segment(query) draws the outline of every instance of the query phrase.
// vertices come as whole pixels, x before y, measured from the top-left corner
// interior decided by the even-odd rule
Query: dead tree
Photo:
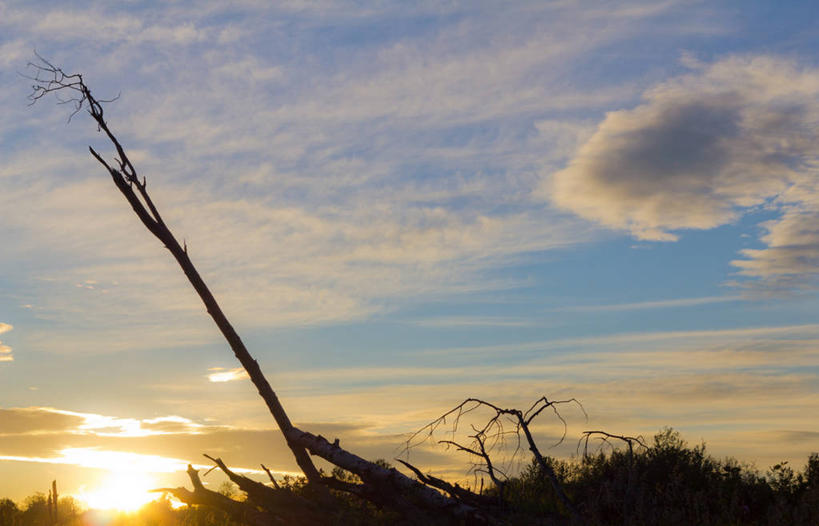
[[[427,514],[473,524],[485,524],[493,521],[478,508],[460,499],[444,495],[436,489],[413,479],[392,468],[388,468],[366,460],[340,447],[337,439],[332,444],[322,436],[303,431],[293,426],[279,399],[210,291],[189,257],[186,246],[179,243],[163,219],[148,192],[146,177],[140,177],[121,143],[111,130],[105,118],[103,104],[112,100],[96,99],[80,74],[68,74],[37,54],[37,62],[28,64],[34,74],[26,77],[32,81],[31,105],[49,94],[54,94],[59,102],[73,106],[72,117],[85,109],[113,147],[115,154],[113,161],[109,161],[91,146],[89,152],[106,170],[141,222],[170,252],[203,302],[208,313],[213,319],[269,409],[321,505],[333,506],[327,487],[353,494],[382,505],[388,505],[405,514]],[[207,493],[189,469],[195,491],[186,493],[181,489],[174,493],[183,501],[198,504],[206,504],[234,513],[237,506]],[[330,477],[323,477],[312,462],[310,453],[358,476],[362,484],[344,484]],[[245,518],[253,525],[274,524],[277,519],[268,510],[266,515],[251,514]],[[275,489],[264,486],[264,490],[272,496]]]
[[[147,182],[144,177],[140,179],[135,168],[120,142],[113,134],[104,118],[103,101],[95,98],[85,83],[81,74],[66,74],[59,68],[38,56],[40,63],[29,63],[37,72],[31,79],[35,81],[30,99],[33,103],[50,93],[68,95],[59,102],[74,104],[72,116],[85,108],[115,149],[114,163],[109,164],[93,147],[89,147],[90,154],[107,169],[116,186],[129,203],[143,224],[170,252],[180,266],[216,324],[259,392],[282,432],[298,463],[308,480],[314,483],[318,481],[319,474],[305,449],[294,442],[290,436],[293,426],[280,401],[241,339],[225,315],[187,254],[187,247],[180,244],[163,220],[147,191]]]
[[[159,488],[152,491],[169,493],[181,501],[193,505],[202,505],[222,510],[235,521],[253,526],[268,526],[272,524],[297,524],[307,526],[326,524],[326,517],[321,507],[317,506],[316,502],[276,486],[272,488],[253,480],[233,472],[220,459],[208,457],[247,495],[247,500],[240,502],[214,491],[206,489],[201,481],[197,470],[189,465],[187,471],[194,491],[183,488]]]
[[[413,448],[431,439],[442,426],[449,424],[451,439],[437,440],[439,444],[446,445],[473,456],[471,472],[486,474],[496,486],[501,506],[508,477],[492,458],[493,451],[502,448],[508,440],[514,440],[515,446],[512,454],[513,460],[523,447],[522,439],[540,469],[540,473],[548,480],[561,504],[572,517],[577,518],[577,509],[565,492],[561,483],[550,463],[546,461],[533,437],[530,426],[536,417],[549,408],[563,425],[563,434],[555,446],[563,442],[566,432],[566,423],[558,410],[559,405],[574,403],[585,413],[583,407],[576,399],[550,400],[545,396],[538,399],[525,411],[513,408],[507,409],[481,399],[468,398],[453,408],[414,433],[405,443],[404,452],[408,453]],[[419,476],[424,483],[443,491],[460,500],[480,502],[482,495],[478,495],[428,475],[424,476],[418,469],[407,462],[400,461]],[[455,441],[455,435],[464,416],[479,409],[488,409],[491,416],[482,426],[471,425],[473,434],[469,435],[470,444]]]
[[[169,493],[181,501],[189,505],[196,505],[205,506],[221,510],[229,516],[234,521],[252,526],[267,526],[279,524],[288,524],[287,517],[275,514],[265,510],[260,510],[253,506],[249,506],[247,502],[239,502],[217,492],[206,489],[199,478],[198,471],[189,464],[187,471],[193,487],[193,491],[182,488],[159,488],[154,491]]]

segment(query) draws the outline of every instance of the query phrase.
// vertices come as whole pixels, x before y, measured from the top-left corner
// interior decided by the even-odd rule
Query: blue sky
[[[106,146],[89,119],[45,99],[28,108],[29,82],[20,76],[36,51],[70,72],[81,72],[98,98],[121,96],[105,112],[159,205],[279,393],[293,420],[337,436],[367,456],[393,457],[402,437],[470,395],[518,407],[540,396],[579,398],[590,418],[568,409],[569,437],[588,427],[647,436],[668,424],[715,450],[765,467],[784,458],[800,464],[819,442],[819,427],[807,416],[819,410],[816,278],[819,262],[817,158],[819,103],[814,2],[465,2],[288,2],[58,3],[0,1],[0,211],[0,481],[20,477],[14,487],[0,485],[0,492],[19,499],[58,475],[71,492],[105,473],[68,450],[131,452],[187,462],[214,451],[241,468],[264,463],[283,472],[295,469],[250,384],[239,375],[208,379],[238,367],[171,258],[143,229],[86,148]],[[464,475],[466,463],[441,451],[423,450],[426,466],[451,476]],[[538,430],[545,441],[561,429],[546,420]],[[170,470],[156,480],[183,480]]]

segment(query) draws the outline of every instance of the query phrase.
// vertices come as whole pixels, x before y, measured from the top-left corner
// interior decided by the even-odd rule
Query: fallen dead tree
[[[482,400],[469,398],[415,433],[406,441],[404,452],[408,453],[434,436],[436,430],[452,418],[456,430],[462,416],[480,407],[489,407],[496,413],[480,428],[473,427],[472,444],[466,445],[450,440],[439,440],[440,444],[450,445],[479,459],[473,463],[473,471],[487,474],[495,485],[497,495],[483,494],[426,473],[406,460],[396,459],[416,476],[416,481],[389,466],[366,460],[342,448],[337,438],[331,443],[326,438],[293,428],[291,439],[311,453],[354,475],[358,482],[350,482],[334,476],[321,476],[319,482],[332,491],[330,500],[317,499],[315,493],[297,494],[290,489],[281,487],[271,475],[269,486],[233,472],[220,458],[206,457],[246,494],[247,500],[241,503],[203,487],[196,469],[189,466],[188,472],[194,491],[183,488],[161,488],[157,490],[171,493],[179,500],[192,505],[204,505],[222,510],[235,520],[257,526],[268,524],[326,524],[337,510],[340,503],[333,500],[333,495],[344,493],[367,501],[378,507],[391,509],[398,513],[401,521],[408,524],[506,524],[505,517],[511,510],[503,491],[507,476],[494,463],[492,455],[494,448],[507,437],[516,441],[515,455],[523,449],[521,440],[525,440],[532,457],[540,467],[540,473],[550,483],[568,518],[579,519],[575,507],[563,489],[559,478],[540,451],[533,437],[529,424],[548,407],[562,420],[556,406],[577,401],[573,400],[550,401],[543,396],[526,411],[502,408]],[[550,525],[561,518],[552,516]]]
[[[80,74],[68,74],[38,55],[36,62],[28,64],[34,73],[27,78],[33,81],[32,104],[50,94],[55,94],[61,103],[73,105],[72,117],[83,110],[87,112],[113,148],[113,160],[89,146],[90,154],[102,165],[144,226],[168,249],[188,279],[267,406],[306,478],[306,491],[298,493],[289,488],[280,487],[271,476],[272,487],[232,472],[221,459],[211,458],[217,467],[247,495],[247,501],[239,502],[205,488],[196,470],[189,466],[188,473],[194,490],[182,488],[162,488],[188,504],[208,506],[222,510],[235,520],[256,526],[275,524],[325,524],[339,506],[338,495],[354,496],[381,508],[393,509],[405,523],[502,524],[506,508],[503,492],[504,478],[492,462],[490,441],[504,438],[508,432],[523,440],[544,474],[549,480],[566,515],[576,516],[575,506],[563,490],[557,477],[538,449],[530,428],[532,421],[548,409],[561,419],[556,407],[575,400],[551,401],[542,396],[528,410],[506,409],[482,400],[470,398],[416,433],[407,443],[408,450],[416,438],[429,437],[449,417],[458,418],[478,407],[489,408],[495,413],[482,428],[476,428],[470,446],[448,440],[449,445],[480,460],[482,472],[486,472],[499,490],[499,498],[490,497],[422,472],[406,460],[399,460],[416,478],[379,463],[369,461],[341,447],[338,439],[331,442],[321,436],[299,429],[292,424],[279,399],[210,291],[189,257],[186,244],[180,244],[163,219],[148,192],[146,178],[139,176],[126,151],[105,120],[103,104],[112,101],[95,98]],[[314,465],[311,454],[353,475],[353,481],[322,474]],[[507,430],[504,425],[511,423],[513,429]]]

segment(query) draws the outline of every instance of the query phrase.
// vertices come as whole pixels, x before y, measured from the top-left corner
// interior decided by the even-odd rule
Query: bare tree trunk
[[[38,55],[43,64],[28,64],[37,70],[37,76],[31,78],[35,83],[31,97],[32,103],[52,92],[72,93],[74,97],[63,102],[75,102],[75,113],[85,107],[101,131],[105,134],[116,150],[116,169],[90,146],[89,151],[108,171],[117,187],[129,203],[143,224],[171,253],[178,263],[236,356],[248,374],[285,437],[300,467],[311,483],[320,481],[320,475],[304,448],[293,443],[288,437],[293,426],[280,401],[241,339],[225,315],[188,256],[186,247],[181,246],[162,218],[149,195],[145,178],[140,179],[135,168],[121,144],[111,131],[106,123],[102,104],[91,93],[80,74],[68,75]]]
[[[88,148],[95,158],[107,168],[115,184],[131,205],[144,225],[161,241],[174,257],[204,304],[208,313],[214,321],[251,379],[285,437],[300,467],[311,483],[319,480],[318,472],[304,449],[294,444],[287,437],[293,426],[280,401],[262,372],[257,361],[253,359],[243,342],[223,312],[189,257],[186,248],[181,246],[166,225],[152,203],[145,189],[146,183],[138,180],[134,170],[117,140],[109,130],[104,120],[100,108],[98,116],[92,112],[99,126],[116,146],[120,156],[120,170],[112,168],[92,147]],[[148,208],[143,203],[134,191],[135,185]]]

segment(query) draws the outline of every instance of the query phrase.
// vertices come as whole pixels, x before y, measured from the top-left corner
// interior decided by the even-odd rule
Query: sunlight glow
[[[0,455],[0,460],[54,464],[72,465],[81,467],[99,469],[123,473],[171,473],[186,472],[188,461],[174,458],[118,451],[102,450],[95,448],[66,448],[59,451],[59,456],[51,457],[18,456]],[[263,470],[239,467],[232,467],[232,471],[243,474],[266,475]],[[300,473],[280,470],[275,470],[272,472],[281,475],[297,475]],[[210,469],[213,465],[203,464],[192,464],[195,469]]]
[[[113,510],[129,512],[136,511],[149,502],[159,498],[160,494],[149,492],[158,485],[155,480],[147,474],[134,471],[123,472],[119,471],[114,471],[100,482],[98,488],[88,491],[83,488],[74,496],[90,508],[100,510]]]
[[[185,471],[187,463],[182,460],[152,455],[146,455],[126,452],[98,450],[93,448],[67,448],[60,451],[64,463],[85,467],[106,469],[121,473],[128,473],[143,474],[147,472],[160,473],[169,473],[181,471]]]

